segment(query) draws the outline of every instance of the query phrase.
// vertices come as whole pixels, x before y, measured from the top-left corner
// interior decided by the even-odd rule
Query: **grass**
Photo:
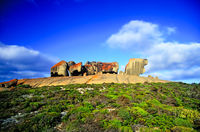
[[[178,131],[182,132],[187,131],[200,131],[200,84],[190,84],[171,82],[169,83],[147,83],[143,84],[139,83],[135,84],[87,84],[74,84],[63,86],[57,86],[33,88],[27,85],[21,85],[16,87],[16,90],[12,91],[6,91],[0,92],[0,131],[48,131],[72,131],[76,132],[83,131],[118,131],[122,132],[141,131],[153,132],[174,131]]]

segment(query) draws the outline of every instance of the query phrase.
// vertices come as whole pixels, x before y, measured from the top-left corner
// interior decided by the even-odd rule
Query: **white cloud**
[[[154,46],[147,52],[145,53],[148,55],[149,65],[147,65],[147,73],[152,74],[156,74],[160,76],[161,78],[166,79],[172,80],[187,79],[192,78],[190,79],[196,78],[200,78],[200,68],[200,53],[199,55],[200,47],[200,43],[181,44],[176,42],[166,42],[168,43],[164,43],[158,44]]]
[[[117,33],[113,34],[107,39],[106,43],[112,48],[120,48],[127,49],[131,48],[137,50],[139,49],[140,50],[145,48],[146,49],[155,44],[163,41],[162,33],[159,30],[158,25],[142,21],[141,21],[135,20],[137,21],[131,21],[123,26],[122,27]]]
[[[4,81],[15,78],[24,78],[41,77],[46,76],[47,72],[49,74],[50,67],[58,61],[57,59],[51,57],[45,56],[47,55],[42,54],[38,51],[26,48],[22,46],[12,45],[7,45],[0,43],[0,81]]]
[[[15,45],[5,45],[1,44],[0,47],[0,59],[7,60],[15,60],[13,61],[17,60],[18,61],[20,59],[24,59],[25,57],[27,58],[37,56],[39,55],[39,52],[37,51],[31,50],[24,47],[19,46]]]
[[[107,45],[112,48],[112,47],[133,49],[132,52],[137,52],[142,56],[146,56],[149,62],[149,63],[146,67],[146,75],[149,74],[156,76],[162,79],[173,80],[178,80],[195,79],[200,78],[200,53],[199,55],[200,47],[200,43],[190,43],[170,42],[165,40],[166,36],[166,31],[161,31],[159,25],[150,23],[149,22],[139,21],[131,21],[123,26],[118,32],[110,36],[107,41]],[[176,27],[167,27],[167,33],[168,35],[176,31]]]
[[[200,53],[199,55],[200,47],[200,43],[182,44],[175,42],[166,42],[168,43],[164,43],[158,44],[149,49],[149,51],[145,53],[149,55],[148,59],[150,60],[150,65],[149,63],[150,69],[148,70],[160,70],[169,69],[167,70],[176,69],[189,69],[192,67],[200,67]]]

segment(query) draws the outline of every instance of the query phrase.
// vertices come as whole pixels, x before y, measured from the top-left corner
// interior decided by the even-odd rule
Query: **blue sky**
[[[110,62],[115,61],[119,62],[120,68],[122,71],[130,58],[148,58],[149,64],[146,68],[145,77],[149,74],[163,79],[188,82],[199,82],[200,76],[200,22],[200,2],[197,0],[132,0],[1,0],[0,7],[0,81],[5,81],[14,78],[28,78],[49,76],[50,67],[55,63],[61,60],[80,62],[93,61],[97,61]]]

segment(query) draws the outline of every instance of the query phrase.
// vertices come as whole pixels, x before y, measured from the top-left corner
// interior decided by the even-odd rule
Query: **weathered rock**
[[[118,72],[119,66],[117,62],[108,63],[99,62],[97,63],[98,65],[99,70],[101,70],[97,72],[100,72],[101,71],[103,74],[106,73],[113,73],[117,74]]]
[[[84,65],[87,75],[102,74],[110,73],[114,73],[117,74],[119,67],[118,63],[116,62],[109,63],[99,62],[94,62],[96,61],[91,62],[87,61],[85,65]]]
[[[19,80],[16,79],[15,79],[5,82],[0,83],[0,87],[1,87],[10,88],[8,87],[16,86],[17,85],[17,81]]]
[[[82,62],[79,62],[79,63],[72,65],[69,67],[69,71],[72,77],[73,76],[82,76],[83,74]]]
[[[155,82],[159,82],[164,83],[169,82],[169,81],[157,79],[150,79],[147,77],[143,77],[132,75],[128,75],[110,74],[104,74],[100,75],[82,76],[60,77],[53,77],[45,78],[27,79],[23,84],[32,86],[33,87],[53,86],[63,85],[74,84],[95,84],[112,83],[127,83],[125,84],[134,83],[142,83],[149,82],[147,83]]]
[[[93,61],[91,62],[87,61],[83,67],[84,67],[85,71],[83,72],[86,72],[87,75],[93,75],[97,74],[98,71],[97,62]]]
[[[141,74],[145,72],[144,66],[148,64],[148,60],[147,59],[133,58],[132,59],[131,58],[125,68],[125,74],[128,75],[135,75],[139,76]]]
[[[51,68],[51,77],[60,76],[69,76],[68,71],[67,67],[68,69],[68,63],[65,61],[63,60],[53,66]]]
[[[68,67],[73,66],[71,65],[77,64],[73,61],[69,61],[68,63]]]
[[[92,75],[96,74],[97,70],[97,66],[95,65],[89,64],[85,64],[87,65],[84,65],[86,75]]]
[[[124,75],[124,72],[123,71],[119,71],[120,76],[121,75]]]
[[[94,61],[90,62],[91,61],[87,61],[85,64],[85,65],[92,64],[96,64],[98,62]]]

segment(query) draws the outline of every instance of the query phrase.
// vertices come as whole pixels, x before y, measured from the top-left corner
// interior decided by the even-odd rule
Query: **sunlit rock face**
[[[87,61],[84,66],[86,74],[87,75],[95,75],[98,71],[97,67],[97,63],[95,61],[91,62]]]
[[[69,71],[71,76],[82,76],[83,74],[82,66],[82,62],[79,62],[79,63],[72,65],[69,67]]]
[[[106,63],[104,62],[98,62],[92,61],[94,62],[86,62],[86,64],[84,65],[87,75],[102,74],[110,73],[111,74],[117,74],[118,72],[119,66],[117,62]]]
[[[66,61],[63,60],[53,66],[51,68],[51,77],[62,76],[68,76],[69,75],[68,72],[68,68],[67,70],[68,66],[68,65]]]
[[[128,75],[135,75],[139,76],[141,74],[145,72],[144,66],[148,64],[148,60],[147,59],[133,58],[132,59],[131,58],[125,68],[125,74]]]
[[[119,66],[117,62],[105,63],[99,62],[99,64],[101,67],[102,73],[112,73],[117,74],[118,72]]]
[[[14,86],[16,86],[18,81],[17,79],[12,79],[12,80],[5,82],[0,83],[0,87],[3,87],[8,88]]]

